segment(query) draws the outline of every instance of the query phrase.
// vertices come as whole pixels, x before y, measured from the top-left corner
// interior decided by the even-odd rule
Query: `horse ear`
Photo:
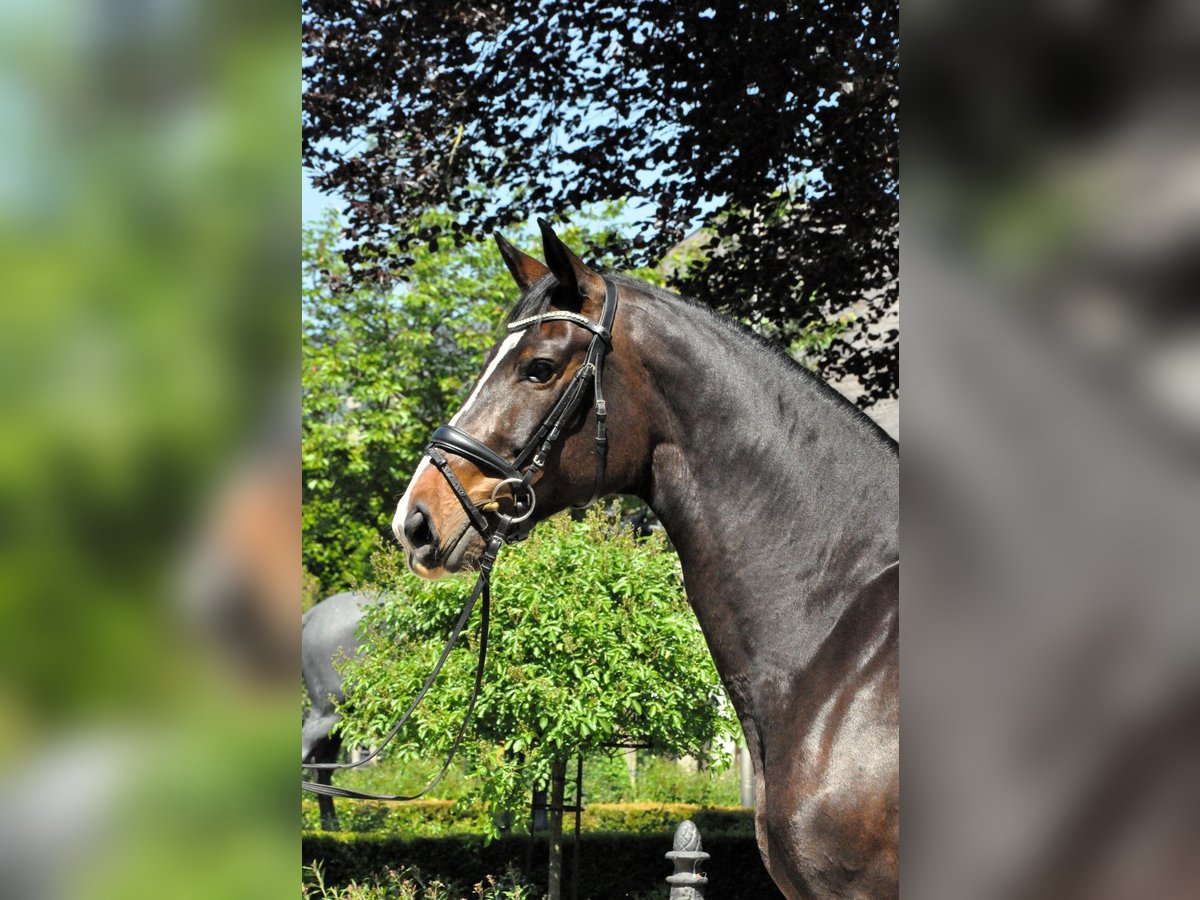
[[[542,233],[544,254],[549,269],[566,289],[566,293],[573,299],[577,295],[580,299],[580,308],[594,304],[598,309],[604,298],[604,286],[603,279],[585,264],[560,240],[546,221],[539,218],[538,223]]]
[[[550,271],[544,264],[520,250],[506,240],[499,232],[495,232],[494,237],[505,263],[517,284],[523,291],[528,289],[531,285]]]

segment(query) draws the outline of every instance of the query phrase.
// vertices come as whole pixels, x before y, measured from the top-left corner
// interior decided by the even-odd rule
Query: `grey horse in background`
[[[377,601],[361,593],[347,592],[334,595],[312,607],[302,618],[302,675],[311,703],[302,727],[302,764],[336,762],[342,746],[341,736],[330,733],[340,719],[336,704],[344,701],[343,678],[334,666],[346,658],[356,658],[362,650],[357,629],[366,609]],[[320,795],[318,799],[321,829],[338,830],[338,822],[332,797]],[[332,770],[316,769],[314,780],[322,784],[331,784]]]

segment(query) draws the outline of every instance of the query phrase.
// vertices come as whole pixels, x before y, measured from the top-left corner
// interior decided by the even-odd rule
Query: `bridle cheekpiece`
[[[488,537],[496,531],[489,523],[483,511],[494,508],[500,488],[509,485],[514,505],[514,515],[501,517],[500,522],[506,526],[502,540],[509,540],[508,528],[529,518],[536,504],[533,482],[545,466],[549,453],[580,406],[589,382],[592,388],[597,426],[596,438],[596,472],[592,497],[578,509],[590,506],[602,493],[607,457],[607,411],[602,382],[605,357],[611,346],[611,331],[617,308],[617,287],[610,279],[604,278],[605,298],[598,323],[572,312],[548,312],[508,323],[507,331],[511,334],[548,321],[566,321],[586,329],[592,336],[584,361],[576,370],[569,384],[517,458],[511,463],[477,439],[454,425],[444,424],[434,431],[425,450],[432,464],[440,471],[459,501],[472,525],[482,536]],[[474,503],[452,470],[443,450],[467,459],[483,471],[502,479],[493,489],[490,499],[481,505]]]

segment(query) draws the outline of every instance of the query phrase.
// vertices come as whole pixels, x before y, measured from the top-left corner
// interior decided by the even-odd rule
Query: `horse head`
[[[519,532],[524,535],[539,521],[567,507],[583,505],[601,494],[624,490],[645,447],[637,437],[636,418],[626,400],[635,393],[626,329],[614,327],[618,286],[582,262],[540,219],[545,265],[496,235],[501,255],[522,293],[509,318],[507,333],[486,355],[483,369],[463,407],[434,436],[396,509],[392,528],[405,550],[409,567],[427,579],[476,567],[500,513],[520,519]],[[609,413],[596,380],[620,400]]]

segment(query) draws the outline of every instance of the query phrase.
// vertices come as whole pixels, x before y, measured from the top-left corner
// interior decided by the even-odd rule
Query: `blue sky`
[[[302,167],[302,223],[307,224],[311,222],[319,216],[327,209],[332,208],[343,209],[344,205],[340,199],[320,192],[311,183],[311,171]]]

